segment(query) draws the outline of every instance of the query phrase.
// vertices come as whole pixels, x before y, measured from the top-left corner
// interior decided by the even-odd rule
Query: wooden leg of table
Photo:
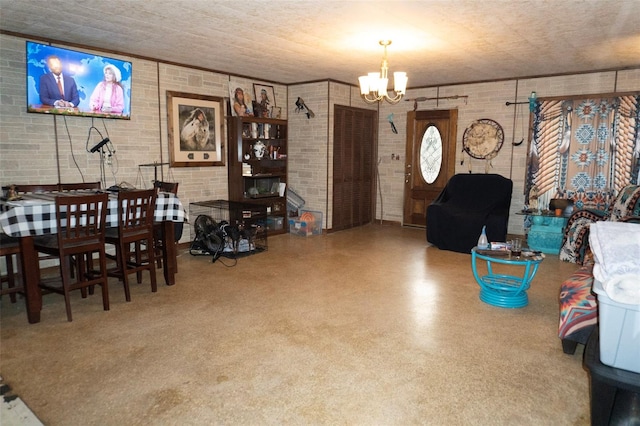
[[[42,295],[39,286],[40,275],[38,255],[34,248],[32,236],[28,236],[19,238],[21,254],[21,270],[24,283],[27,315],[29,323],[36,323],[40,322],[40,312],[42,308]]]
[[[166,285],[175,285],[175,276],[177,269],[177,254],[174,227],[174,223],[170,221],[162,221],[163,237],[163,243],[162,241],[163,249],[163,271]]]

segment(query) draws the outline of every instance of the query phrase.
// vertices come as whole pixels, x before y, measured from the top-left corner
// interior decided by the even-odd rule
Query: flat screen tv
[[[130,119],[131,111],[131,87],[132,63],[94,54],[26,41],[27,108],[28,112],[107,118]]]

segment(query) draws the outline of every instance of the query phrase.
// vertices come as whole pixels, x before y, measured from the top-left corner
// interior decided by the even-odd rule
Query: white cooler
[[[602,285],[598,280],[594,280],[593,290],[597,294],[600,338],[600,359],[603,364],[637,373],[640,373],[640,305],[624,304],[613,301],[608,296]]]

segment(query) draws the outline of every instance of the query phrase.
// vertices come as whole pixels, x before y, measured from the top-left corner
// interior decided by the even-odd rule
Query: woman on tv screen
[[[90,98],[90,103],[92,111],[116,114],[122,113],[124,106],[124,102],[123,89],[120,84],[121,76],[121,71],[114,65],[108,64],[103,68],[104,79],[97,84]]]

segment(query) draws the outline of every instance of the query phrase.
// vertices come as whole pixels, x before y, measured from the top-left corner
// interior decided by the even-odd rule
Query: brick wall
[[[303,114],[290,113],[289,120],[289,143],[290,147],[289,168],[289,186],[305,200],[305,209],[321,211],[323,213],[324,229],[330,229],[332,221],[332,167],[333,147],[334,105],[341,105],[362,108],[377,109],[377,105],[369,105],[364,103],[359,96],[359,90],[355,87],[331,81],[318,82],[294,85],[289,85],[289,104],[294,111],[296,99],[300,96],[314,113],[315,117],[309,119]]]

